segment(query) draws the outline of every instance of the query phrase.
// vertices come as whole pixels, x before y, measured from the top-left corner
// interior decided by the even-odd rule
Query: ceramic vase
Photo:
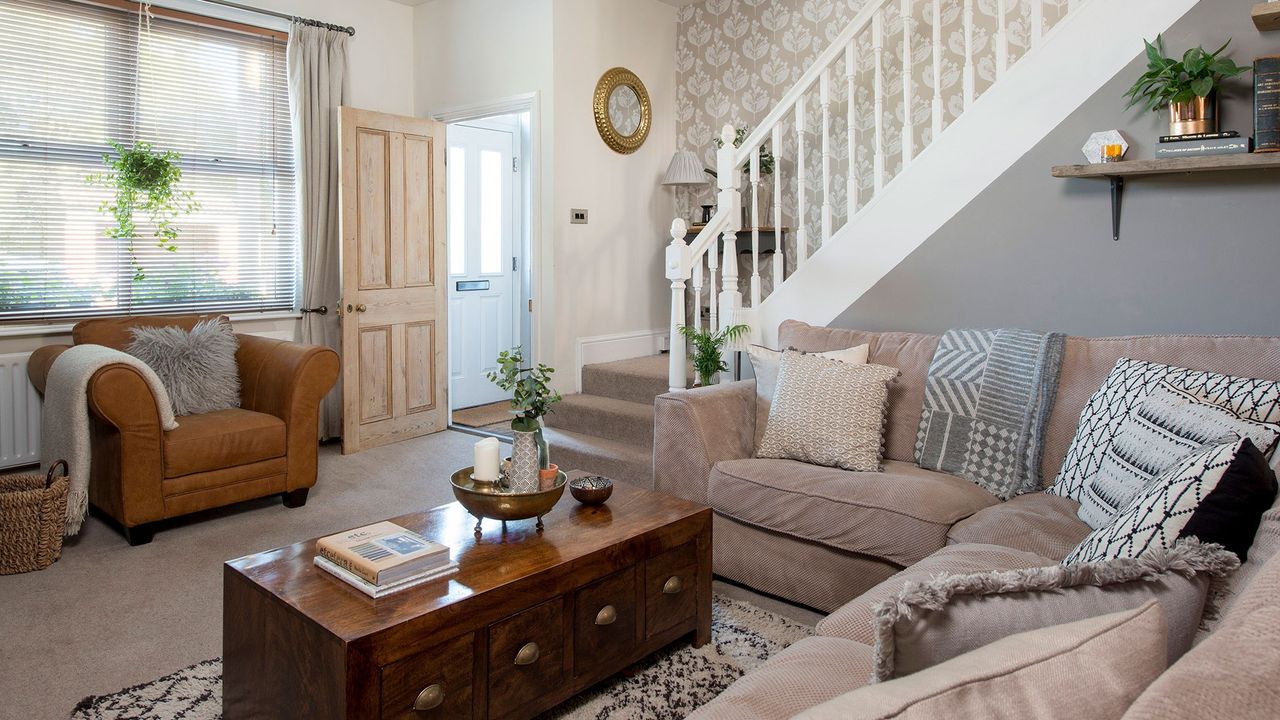
[[[530,431],[523,431],[513,430],[513,442],[510,473],[508,477],[508,484],[512,492],[521,493],[537,492],[539,488],[539,453],[538,440],[535,436],[540,434],[540,430]]]

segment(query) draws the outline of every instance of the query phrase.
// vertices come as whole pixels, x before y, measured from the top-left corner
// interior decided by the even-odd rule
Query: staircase
[[[583,366],[581,380],[582,393],[566,395],[543,420],[547,427],[544,433],[550,448],[551,460],[564,469],[581,469],[648,488],[652,487],[653,470],[652,466],[654,398],[668,391],[668,371],[667,357],[659,355]]]
[[[1156,36],[1196,4],[1194,0],[991,0],[996,15],[978,20],[974,0],[870,0],[738,148],[733,146],[734,128],[725,125],[716,159],[718,212],[687,245],[684,220],[673,220],[664,270],[671,289],[669,389],[685,388],[686,347],[677,330],[686,320],[686,292],[700,308],[704,287],[711,293],[709,329],[745,322],[753,330],[738,347],[725,348],[726,356],[752,342],[774,345],[779,322],[790,317],[825,326],[877,282],[1140,53],[1142,39]],[[761,227],[791,227],[794,241],[769,258],[758,249]],[[739,286],[738,230],[750,231],[749,275]],[[762,152],[773,155],[773,176],[762,176]],[[772,210],[761,200],[772,196]]]

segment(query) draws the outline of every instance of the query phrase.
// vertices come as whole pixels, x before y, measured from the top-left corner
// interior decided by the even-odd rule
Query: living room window
[[[242,312],[294,309],[298,289],[299,253],[296,194],[284,38],[140,14],[133,3],[90,4],[68,0],[0,0],[0,89],[0,321],[35,321],[103,315],[203,311]],[[141,212],[134,249],[146,277],[138,280],[125,242],[107,237],[110,215],[98,208],[112,191],[86,182],[87,176],[104,171],[103,158],[114,141],[128,147],[138,140],[181,153],[182,189],[192,191],[201,208],[174,221],[180,232],[175,253],[157,247]]]

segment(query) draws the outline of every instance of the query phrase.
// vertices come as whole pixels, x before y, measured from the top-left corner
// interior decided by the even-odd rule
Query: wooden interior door
[[[443,430],[447,423],[447,318],[445,258],[444,125],[438,122],[343,107],[340,111],[340,184],[342,243],[343,454]]]

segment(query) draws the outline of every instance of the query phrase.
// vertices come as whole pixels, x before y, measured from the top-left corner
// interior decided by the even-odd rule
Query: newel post
[[[687,226],[683,219],[677,218],[672,221],[670,232],[672,239],[666,250],[666,276],[671,282],[671,306],[669,352],[669,391],[674,392],[685,388],[687,380],[686,367],[686,344],[678,329],[685,323],[685,279],[689,271],[689,249],[685,241]]]
[[[740,189],[741,179],[739,169],[735,161],[735,131],[732,125],[726,123],[721,130],[721,146],[717,153],[717,167],[719,195],[718,214],[724,214],[728,217],[722,235],[722,283],[718,301],[719,311],[719,325],[713,331],[739,323],[742,319],[742,297],[738,287],[737,233],[742,224],[742,207]],[[723,356],[727,364],[732,364],[734,350],[726,346]],[[725,381],[723,372],[720,380]]]

